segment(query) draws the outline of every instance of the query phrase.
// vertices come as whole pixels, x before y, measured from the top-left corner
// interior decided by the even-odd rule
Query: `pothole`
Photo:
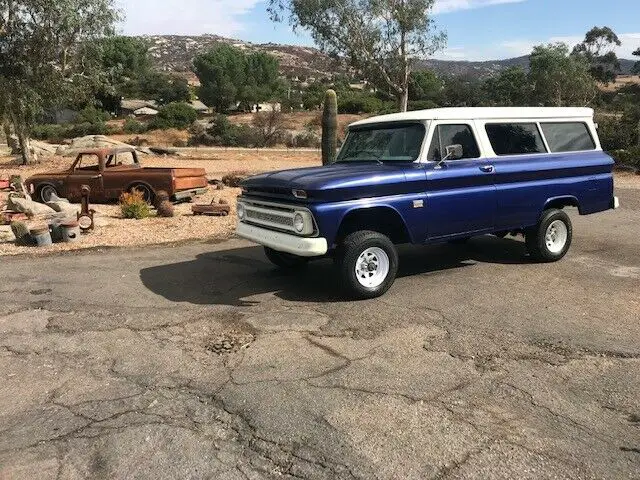
[[[254,335],[250,333],[232,330],[232,331],[222,333],[216,336],[211,337],[207,342],[205,346],[206,350],[219,355],[225,355],[237,352],[244,349],[249,348],[250,345],[255,339]]]

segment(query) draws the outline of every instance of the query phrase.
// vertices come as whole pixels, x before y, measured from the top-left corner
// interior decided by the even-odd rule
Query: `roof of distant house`
[[[123,99],[120,104],[121,109],[129,110],[134,111],[145,107],[150,108],[157,108],[158,106],[157,102],[153,100],[131,99]]]
[[[148,107],[143,107],[138,109],[133,112],[136,115],[156,115],[159,113],[158,110]]]

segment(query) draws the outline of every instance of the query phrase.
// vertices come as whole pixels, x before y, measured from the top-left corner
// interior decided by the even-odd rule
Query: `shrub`
[[[66,131],[69,128],[62,125],[50,124],[43,124],[41,125],[35,125],[32,129],[31,134],[33,138],[40,140],[45,140],[53,142],[60,142],[67,137],[66,135]]]
[[[185,129],[189,128],[197,119],[197,113],[188,103],[171,103],[162,107],[161,107],[156,116],[149,125],[150,129],[171,129],[169,128]]]
[[[264,138],[259,129],[248,125],[237,125],[231,124],[225,115],[217,115],[206,128],[196,124],[191,127],[190,131],[192,135],[189,141],[189,145],[196,146],[202,145],[207,146],[250,147],[259,146],[263,144]]]
[[[147,126],[141,122],[134,119],[129,118],[125,120],[123,127],[123,132],[129,134],[141,134],[147,132]]]
[[[319,136],[312,132],[306,131],[295,135],[289,134],[285,137],[284,142],[287,148],[320,148],[321,141]]]
[[[87,123],[92,124],[99,124],[104,122],[110,119],[110,115],[108,113],[101,110],[92,105],[89,105],[79,112],[78,113],[74,122],[74,123],[79,124]]]
[[[382,107],[382,101],[375,97],[363,94],[355,94],[348,96],[338,96],[338,109],[339,113],[359,114],[362,113],[374,113],[379,111]]]
[[[144,200],[142,192],[135,190],[131,192],[125,192],[120,196],[119,203],[121,211],[123,217],[129,219],[142,219],[150,216],[150,207],[146,201]]]
[[[614,150],[609,152],[614,159],[616,164],[638,168],[640,168],[640,146],[634,146],[627,149]]]

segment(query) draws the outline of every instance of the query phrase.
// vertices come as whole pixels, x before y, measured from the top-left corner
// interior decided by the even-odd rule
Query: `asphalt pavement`
[[[568,256],[557,264],[533,264],[526,255],[522,239],[480,237],[463,246],[402,247],[399,279],[381,299],[353,303],[342,299],[329,261],[314,262],[303,274],[290,275],[273,269],[257,246],[241,240],[138,249],[112,249],[34,258],[0,258],[0,479],[52,478],[389,479],[466,478],[499,479],[625,479],[640,477],[640,190],[619,189],[622,209],[583,218],[573,211],[574,243]]]

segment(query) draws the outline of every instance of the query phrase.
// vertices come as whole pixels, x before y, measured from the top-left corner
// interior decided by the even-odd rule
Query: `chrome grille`
[[[269,213],[262,211],[253,210],[249,207],[246,214],[247,218],[253,221],[263,221],[281,225],[289,227],[293,227],[293,218],[272,213]]]

